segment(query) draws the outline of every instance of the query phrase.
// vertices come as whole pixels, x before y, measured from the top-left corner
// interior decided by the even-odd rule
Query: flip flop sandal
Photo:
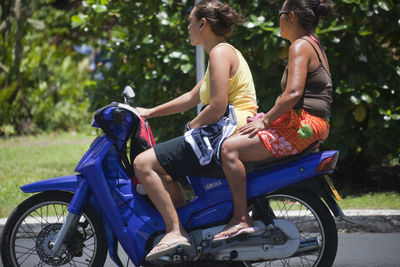
[[[251,227],[243,228],[236,232],[225,236],[215,238],[214,236],[213,241],[220,241],[225,240],[236,237],[242,234],[250,234],[258,231],[259,229],[259,227],[255,226],[256,227]],[[236,227],[238,226],[234,226],[232,227]],[[226,229],[227,230],[230,228]]]
[[[149,253],[146,257],[146,261],[149,261],[157,259],[163,256],[165,256],[174,253],[179,246],[181,246],[183,250],[187,250],[191,248],[191,244],[189,242],[183,241],[177,241],[171,243],[163,242],[156,245]],[[158,251],[154,252],[152,251],[154,250],[160,246],[167,246],[167,247]]]

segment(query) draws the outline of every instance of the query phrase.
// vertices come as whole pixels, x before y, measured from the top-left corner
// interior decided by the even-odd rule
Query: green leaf
[[[333,36],[333,39],[332,37],[331,42],[336,43],[340,43],[341,39],[340,39],[335,36]]]
[[[93,5],[92,6],[93,10],[97,13],[102,13],[107,11],[108,10],[107,7],[108,6],[95,4]]]
[[[80,15],[74,15],[71,17],[71,21],[77,24],[81,24],[82,23],[82,19]]]
[[[341,0],[345,3],[348,4],[359,3],[359,1],[355,0]]]
[[[350,98],[350,100],[353,104],[358,105],[359,105],[361,101],[356,96],[352,95]]]
[[[183,56],[182,52],[178,51],[174,51],[170,53],[169,56],[171,58],[181,58]]]
[[[378,6],[382,9],[386,11],[390,11],[390,9],[389,4],[385,1],[379,1],[378,4]]]
[[[16,131],[14,126],[9,124],[4,124],[0,126],[0,133],[4,134],[6,137],[9,136],[14,135],[18,132]]]
[[[81,13],[77,14],[79,15],[73,15],[71,18],[71,24],[72,28],[76,28],[80,26],[85,23],[85,22],[87,18],[87,16]]]
[[[193,69],[193,64],[189,63],[188,63],[181,65],[181,66],[180,68],[182,72],[186,74],[187,73]]]
[[[359,34],[361,36],[366,36],[371,35],[373,34],[372,30],[368,29],[360,29]]]
[[[391,167],[399,165],[400,161],[399,157],[396,157],[392,159],[389,161],[389,166],[393,166]]]
[[[250,21],[251,22],[247,22],[243,25],[246,27],[250,29],[254,28],[255,26],[255,24],[254,23]]]
[[[400,120],[400,114],[392,114],[391,117],[393,120]]]
[[[319,30],[318,34],[319,33],[324,33],[333,32],[342,31],[346,29],[347,29],[347,25],[343,24],[342,25],[338,25],[332,26],[328,28],[323,30]]]
[[[36,29],[37,30],[44,30],[45,28],[45,23],[43,21],[35,19],[30,18],[26,20],[28,21],[28,23],[32,25],[32,27]]]
[[[114,39],[123,40],[127,37],[127,33],[126,33],[125,29],[124,29],[121,27],[117,28],[114,28],[111,33],[111,35],[113,38]]]
[[[386,109],[388,110],[386,110],[382,108],[379,108],[378,110],[379,114],[384,115],[391,115],[391,110]]]
[[[363,93],[361,97],[361,100],[369,104],[373,102],[372,99],[368,94],[364,93]]]
[[[368,5],[368,1],[363,1],[360,5],[361,10],[364,11],[368,11],[369,7]]]
[[[145,36],[142,41],[144,44],[151,44],[155,41],[154,40],[151,34],[149,34]]]

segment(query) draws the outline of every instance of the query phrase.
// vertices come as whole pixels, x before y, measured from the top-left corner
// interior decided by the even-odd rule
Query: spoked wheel
[[[38,194],[27,199],[18,206],[13,212],[9,218],[4,228],[1,239],[1,256],[4,266],[30,266],[103,266],[106,258],[107,246],[103,227],[100,218],[91,206],[87,206],[82,213],[76,228],[68,234],[58,253],[55,256],[51,249],[54,240],[66,219],[68,213],[67,208],[72,198],[72,194],[65,192],[56,192],[52,191]]]
[[[289,258],[265,262],[246,262],[246,266],[319,266],[324,267],[332,265],[336,256],[338,241],[337,229],[333,218],[329,210],[321,200],[309,192],[297,190],[285,190],[264,197],[263,202],[268,209],[268,202],[270,216],[280,219],[288,220],[296,226],[300,234],[300,245],[297,252]]]

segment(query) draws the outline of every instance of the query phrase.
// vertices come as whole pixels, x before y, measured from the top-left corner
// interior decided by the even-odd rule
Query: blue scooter
[[[106,134],[95,139],[76,167],[77,174],[49,179],[22,186],[22,191],[29,193],[38,193],[25,200],[11,214],[4,228],[1,239],[1,258],[4,266],[103,266],[108,253],[117,266],[123,266],[118,254],[118,242],[135,266],[327,266],[331,266],[336,256],[338,241],[337,229],[332,214],[344,218],[343,213],[335,200],[338,196],[328,175],[333,172],[338,158],[338,151],[312,152],[311,147],[300,154],[284,158],[246,164],[249,213],[259,231],[220,241],[213,241],[213,236],[220,231],[233,215],[231,192],[219,166],[193,176],[187,177],[188,187],[192,189],[193,197],[177,209],[181,222],[191,238],[191,249],[178,248],[170,254],[150,262],[145,261],[145,256],[163,236],[165,228],[162,218],[147,196],[139,193],[131,179],[133,170],[127,158],[127,147],[136,145],[128,142],[131,133],[141,120],[139,113],[127,103],[135,96],[133,90],[127,86],[124,91],[125,103],[114,103],[104,108],[92,125],[103,129]]]

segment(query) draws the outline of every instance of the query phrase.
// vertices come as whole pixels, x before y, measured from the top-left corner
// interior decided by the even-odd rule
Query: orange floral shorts
[[[258,132],[258,136],[262,141],[267,149],[276,157],[283,157],[300,153],[309,146],[319,140],[324,142],[328,136],[330,127],[328,119],[321,118],[313,115],[301,109],[302,110],[291,110],[276,120],[268,129]]]

